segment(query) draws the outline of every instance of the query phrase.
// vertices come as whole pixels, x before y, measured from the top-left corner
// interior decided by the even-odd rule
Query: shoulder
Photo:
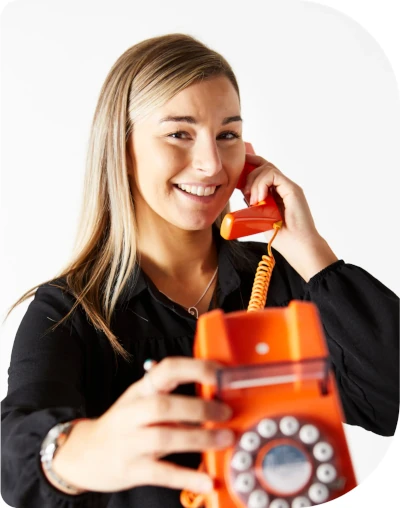
[[[76,299],[71,290],[69,289],[65,278],[56,278],[39,285],[35,293],[33,303],[39,304],[40,303],[46,304],[57,308],[61,311],[70,311],[76,302]]]
[[[69,287],[65,278],[56,278],[39,285],[24,317],[25,322],[31,323],[35,328],[39,326],[43,327],[47,323],[67,328],[70,332],[74,331],[81,335],[88,332],[88,322],[84,309],[78,304],[77,299]]]

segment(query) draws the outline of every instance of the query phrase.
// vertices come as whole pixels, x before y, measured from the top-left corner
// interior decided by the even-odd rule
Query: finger
[[[173,391],[179,384],[193,383],[197,383],[209,385],[216,385],[216,372],[223,366],[216,362],[184,357],[170,357],[163,360],[151,369],[152,370],[140,380],[133,384],[127,391],[130,398],[144,397],[159,392],[167,393]],[[146,378],[151,375],[151,382]]]
[[[263,179],[256,179],[253,183],[253,185],[251,189],[250,201],[250,205],[253,205],[258,203],[266,199],[267,196],[269,191],[269,187],[268,186],[265,182],[265,178]]]
[[[269,161],[260,156],[256,154],[254,154],[246,153],[246,162],[257,165],[261,165]]]
[[[229,429],[210,429],[179,427],[156,426],[158,427],[148,427],[141,430],[142,442],[143,444],[141,452],[145,455],[149,455],[154,458],[160,458],[173,453],[194,452],[201,452],[205,450],[213,450],[223,449],[233,445],[235,441],[235,435],[233,431]]]
[[[294,192],[296,185],[288,178],[283,173],[273,165],[269,163],[263,167],[263,171],[257,175],[253,182],[251,198],[254,202],[258,202],[265,198],[269,189],[273,188],[283,201],[286,196]]]
[[[245,196],[251,194],[251,189],[253,185],[253,183],[257,176],[262,172],[264,168],[260,166],[251,171],[247,176],[246,181],[246,183],[242,190],[242,191]]]
[[[139,462],[131,472],[132,477],[134,480],[134,485],[152,485],[181,490],[188,490],[197,493],[203,493],[211,491],[213,487],[213,481],[207,474],[190,469],[181,467],[166,461],[156,461],[150,459]]]
[[[253,158],[249,161],[251,164],[259,166],[248,174],[246,181],[246,184],[242,191],[246,196],[249,195],[250,204],[254,204],[261,201],[266,198],[268,191],[268,186],[264,185],[255,190],[256,180],[264,175],[265,171],[271,170],[275,170],[279,172],[278,168],[268,161],[261,157],[251,154],[246,154]]]
[[[276,168],[272,165],[265,164],[267,165],[262,166],[262,171],[258,172],[253,181],[251,189],[250,201],[250,205],[253,205],[263,200],[265,200],[268,194],[269,188],[274,179],[273,175],[271,174]]]
[[[160,394],[159,394],[135,400],[135,403],[126,408],[124,417],[132,427],[142,426],[164,422],[181,422],[200,423],[208,421],[225,421],[232,417],[232,409],[224,403],[213,400],[204,400],[198,397],[180,395]]]

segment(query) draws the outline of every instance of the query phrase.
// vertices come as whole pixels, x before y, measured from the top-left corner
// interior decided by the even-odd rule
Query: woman
[[[17,304],[36,293],[21,323],[14,344],[9,374],[9,392],[3,403],[2,494],[6,502],[17,507],[92,506],[178,507],[181,488],[203,493],[213,488],[209,476],[197,470],[201,450],[230,446],[234,438],[231,433],[205,430],[198,425],[206,420],[225,421],[231,417],[230,407],[217,402],[205,402],[194,396],[194,383],[214,383],[217,364],[191,359],[196,317],[217,306],[228,312],[247,308],[257,263],[266,249],[265,243],[223,241],[217,230],[246,160],[258,167],[248,177],[245,192],[252,203],[262,200],[273,186],[284,217],[284,224],[274,243],[276,263],[269,288],[267,306],[286,306],[291,299],[311,300],[319,307],[347,421],[382,435],[393,435],[398,416],[398,297],[364,270],[339,260],[317,231],[302,190],[262,157],[245,154],[238,87],[233,71],[223,57],[187,35],[175,34],[149,39],[128,49],[116,62],[103,85],[94,118],[88,156],[83,209],[76,249],[70,264],[58,277],[27,292]],[[68,421],[54,458],[47,456],[46,445],[54,439],[49,431]],[[143,364],[148,357],[159,362],[146,377]]]

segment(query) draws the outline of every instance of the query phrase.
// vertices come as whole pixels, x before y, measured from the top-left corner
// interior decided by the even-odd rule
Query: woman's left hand
[[[338,259],[325,241],[317,231],[313,218],[302,188],[288,178],[274,165],[258,155],[246,154],[246,162],[258,166],[248,175],[246,185],[243,191],[251,206],[265,199],[271,191],[283,218],[283,224],[274,241],[273,247],[280,252],[296,271],[307,281],[314,275]],[[269,231],[264,234],[269,242],[273,232]]]

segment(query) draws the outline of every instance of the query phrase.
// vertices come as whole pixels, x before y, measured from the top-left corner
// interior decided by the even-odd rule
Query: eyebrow
[[[190,116],[168,116],[161,119],[159,123],[168,122],[184,122],[192,124],[196,124],[198,123],[196,119],[194,117]],[[234,116],[232,116],[224,118],[222,122],[222,125],[226,125],[226,124],[239,121],[243,121],[241,117],[238,115]]]

